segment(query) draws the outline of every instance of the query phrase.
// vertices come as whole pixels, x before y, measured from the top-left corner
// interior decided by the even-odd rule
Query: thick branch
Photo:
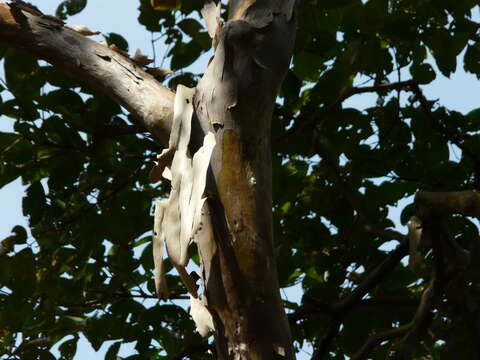
[[[45,60],[72,77],[86,82],[94,88],[102,92],[122,105],[163,144],[167,144],[170,131],[174,94],[149,75],[131,60],[106,46],[81,35],[74,31],[48,18],[36,15],[24,10],[11,3],[0,3],[0,40],[8,45],[25,51],[30,54]]]
[[[449,192],[437,192],[419,191],[415,197],[415,203],[419,211],[422,212],[421,217],[439,216],[446,215],[458,214],[480,218],[480,193],[473,191]]]

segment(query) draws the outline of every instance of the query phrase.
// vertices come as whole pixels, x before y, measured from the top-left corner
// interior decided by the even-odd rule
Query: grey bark
[[[167,145],[170,132],[172,117],[174,93],[160,84],[157,80],[128,58],[100,43],[83,36],[68,28],[48,19],[37,16],[7,3],[0,3],[0,41],[45,60],[72,77],[83,80],[96,89],[102,92],[123,106],[158,139],[163,145]]]
[[[280,299],[276,267],[273,251],[271,181],[270,126],[275,98],[288,67],[295,37],[294,1],[231,1],[229,19],[218,36],[219,42],[214,56],[204,76],[198,85],[194,104],[201,136],[209,130],[215,133],[217,143],[211,161],[211,172],[208,184],[209,203],[216,248],[216,252],[208,256],[210,267],[204,273],[209,310],[213,311],[216,324],[217,355],[223,359],[273,359],[277,354],[291,360],[294,356],[288,324]],[[208,252],[199,245],[200,252],[204,254]]]

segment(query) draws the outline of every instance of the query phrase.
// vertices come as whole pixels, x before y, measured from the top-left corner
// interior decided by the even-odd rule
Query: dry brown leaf
[[[136,63],[141,66],[145,66],[153,62],[153,59],[150,59],[146,56],[141,53],[140,49],[137,49],[134,55],[131,59],[132,60]]]
[[[89,36],[96,35],[100,34],[100,31],[93,31],[86,26],[84,25],[76,25],[72,26],[69,26],[69,28],[78,33],[84,36]]]

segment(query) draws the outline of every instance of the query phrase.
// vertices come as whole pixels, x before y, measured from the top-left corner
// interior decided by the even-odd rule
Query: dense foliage
[[[305,295],[301,304],[286,301],[296,348],[314,349],[317,357],[339,359],[354,355],[372,334],[400,327],[398,332],[380,341],[369,356],[384,359],[414,315],[431,276],[432,252],[423,249],[424,263],[412,268],[399,261],[408,253],[403,235],[390,230],[396,226],[388,216],[390,207],[403,204],[401,220],[404,225],[414,213],[411,195],[421,189],[437,191],[480,190],[480,113],[476,110],[464,115],[423,96],[422,85],[433,82],[439,72],[448,77],[460,67],[480,78],[480,24],[471,19],[476,0],[449,1],[431,0],[309,0],[301,11],[294,57],[282,89],[272,123],[275,239],[281,288],[299,284]],[[0,353],[7,359],[55,359],[48,349],[60,342],[61,359],[73,359],[80,331],[97,350],[105,341],[114,340],[105,357],[114,360],[121,343],[136,341],[136,354],[127,359],[164,359],[188,350],[192,359],[210,359],[182,301],[155,301],[151,244],[152,200],[168,191],[163,184],[150,184],[147,176],[159,146],[121,107],[78,80],[72,80],[50,66],[3,44],[0,49],[5,75],[1,87],[0,115],[15,119],[14,133],[0,133],[0,187],[18,178],[27,186],[22,208],[31,229],[16,226],[2,244],[0,256]],[[428,333],[415,348],[415,358],[462,359],[478,358],[480,280],[478,266],[480,261],[478,228],[466,217],[449,218],[449,227],[457,242],[472,254],[458,298],[446,292],[436,308]],[[169,59],[173,71],[189,66],[210,47],[210,39],[198,19],[203,0],[164,1],[154,10],[148,0],[140,0],[139,22],[170,46]],[[362,92],[377,94],[377,105],[361,110],[345,107],[345,99]],[[71,0],[60,3],[57,16],[64,18],[82,10],[87,1]],[[200,75],[182,71],[164,81],[173,89],[177,83],[193,86]],[[167,276],[174,298],[185,298],[185,291],[174,271]],[[126,50],[129,44],[118,34],[108,34],[106,40]],[[384,261],[383,275],[366,286],[365,279]],[[457,56],[464,50],[463,63],[457,63]]]

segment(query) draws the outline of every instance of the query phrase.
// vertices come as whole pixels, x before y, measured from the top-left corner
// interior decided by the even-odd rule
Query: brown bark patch
[[[7,4],[3,3],[4,4],[0,4],[0,18],[3,20],[1,21],[11,25],[17,24],[17,22],[14,17],[11,11],[9,6]]]

